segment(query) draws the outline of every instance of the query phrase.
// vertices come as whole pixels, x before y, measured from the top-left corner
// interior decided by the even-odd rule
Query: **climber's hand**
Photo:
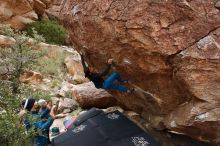
[[[113,63],[113,59],[112,58],[108,60],[108,64],[112,64]]]
[[[83,54],[80,50],[79,52],[80,56],[83,56]]]
[[[52,105],[53,107],[52,101],[48,101],[47,107],[50,111],[52,109]]]
[[[85,49],[84,51],[83,49],[79,51],[79,53],[81,56],[85,56],[86,52],[85,54]]]

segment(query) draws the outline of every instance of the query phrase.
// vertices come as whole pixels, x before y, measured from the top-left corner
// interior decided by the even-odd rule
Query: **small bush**
[[[72,99],[72,92],[71,91],[67,91],[66,93],[65,91],[65,96],[63,97],[68,98]]]
[[[54,88],[59,87],[60,83],[60,81],[56,79],[55,79],[53,80],[52,80],[51,84],[51,88]]]
[[[83,110],[79,107],[71,113],[72,118],[73,117],[77,117],[75,116],[79,115],[79,113]]]
[[[66,37],[66,33],[63,27],[56,22],[57,21],[45,20],[41,20],[43,21],[39,21],[31,23],[27,25],[27,30],[26,30],[29,36],[33,37],[33,29],[37,31],[38,34],[43,35],[47,43],[54,44],[63,45],[65,42]]]
[[[42,73],[42,74],[52,76],[50,77],[62,78],[66,71],[65,70],[64,62],[65,58],[69,55],[65,53],[63,53],[55,57],[47,58],[46,57],[39,60],[38,61],[38,67],[36,67],[36,70]]]

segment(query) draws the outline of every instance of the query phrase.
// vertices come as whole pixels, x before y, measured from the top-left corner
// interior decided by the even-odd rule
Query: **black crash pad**
[[[115,111],[110,113],[105,113],[101,110],[93,108],[79,116],[73,124],[68,128],[66,132],[56,137],[52,141],[52,145],[55,146],[160,146],[159,142],[158,142],[152,137],[137,126],[131,121],[121,113],[119,111]]]

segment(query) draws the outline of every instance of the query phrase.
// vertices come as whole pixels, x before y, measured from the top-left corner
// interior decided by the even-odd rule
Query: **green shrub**
[[[64,28],[55,21],[47,20],[41,20],[43,21],[39,21],[31,23],[27,25],[27,30],[28,35],[33,36],[33,29],[37,31],[39,33],[37,34],[43,35],[47,43],[54,44],[63,45],[65,41],[66,37],[66,34]]]
[[[67,91],[66,93],[65,91],[65,96],[63,97],[68,98],[72,99],[72,92],[71,91]]]
[[[79,106],[78,109],[74,110],[71,114],[72,117],[76,117],[78,114],[79,116],[79,114],[82,110]]]
[[[19,32],[7,27],[0,27],[0,34],[5,35],[12,37],[16,40],[16,44],[7,48],[0,48],[0,68],[6,69],[7,72],[4,74],[7,76],[7,80],[1,79],[0,77],[0,137],[0,146],[25,146],[30,145],[30,134],[26,134],[26,130],[25,126],[22,121],[22,118],[19,117],[17,113],[19,111],[22,99],[25,97],[35,96],[30,88],[19,80],[20,75],[26,70],[32,70],[36,64],[39,58],[40,58],[45,54],[42,52],[34,49],[36,45],[40,42],[44,40],[42,36],[38,35],[35,31],[33,32],[34,40],[32,46],[28,45],[29,39],[26,35],[26,32]],[[35,93],[40,97],[48,97],[43,93]]]
[[[56,79],[55,79],[51,81],[51,88],[54,88],[59,87],[60,83],[60,81]]]
[[[49,101],[51,98],[50,94],[46,91],[39,90],[32,92],[32,94],[28,97],[31,97],[35,99],[36,100],[43,99],[47,101]]]

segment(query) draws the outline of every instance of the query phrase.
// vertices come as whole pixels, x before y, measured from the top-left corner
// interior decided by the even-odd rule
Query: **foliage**
[[[0,87],[1,85],[0,92],[0,128],[0,141],[1,145],[6,146],[25,146],[28,141],[27,136],[25,133],[25,126],[22,124],[21,123],[19,118],[17,114],[16,114],[19,108],[20,104],[20,100],[14,96],[13,91],[11,84],[11,82],[0,80]]]
[[[26,32],[17,32],[11,28],[7,28],[3,27],[4,28],[0,28],[0,34],[9,36],[14,38],[16,41],[15,45],[7,48],[0,48],[0,67],[6,69],[4,74],[7,78],[7,80],[3,80],[0,78],[0,119],[0,141],[1,145],[6,146],[23,146],[27,145],[29,141],[28,136],[25,132],[25,128],[17,114],[20,108],[21,99],[27,96],[27,93],[32,93],[28,87],[19,80],[20,75],[27,69],[31,69],[35,66],[38,59],[43,56],[44,52],[39,52],[33,48],[41,41],[43,41],[43,37],[38,35],[34,30],[34,34],[33,32],[34,39],[30,40],[30,38],[26,36]]]
[[[60,83],[60,81],[56,79],[54,79],[53,81],[52,79],[51,88],[54,88],[59,87]]]
[[[26,97],[33,98],[36,100],[43,99],[47,101],[49,101],[51,98],[50,94],[46,91],[38,90],[34,90],[31,88],[30,87],[28,91],[30,91],[25,93],[26,94],[22,94],[26,96]]]
[[[72,92],[71,91],[67,91],[66,93],[65,91],[65,96],[63,97],[68,98],[72,99]]]
[[[63,77],[63,73],[65,73],[65,69],[64,60],[67,56],[66,52],[61,54],[55,56],[57,57],[43,58],[38,61],[38,67],[37,65],[36,70],[42,73],[43,74],[49,75],[53,77],[54,76],[56,76],[56,78],[61,78]]]
[[[82,110],[79,106],[78,109],[74,110],[71,114],[72,117],[75,117],[79,115],[79,114]]]
[[[4,28],[0,28],[0,34],[6,35],[11,37],[15,39],[16,40],[16,44],[8,48],[0,48],[1,67],[6,68],[4,69],[8,71],[5,74],[7,75],[10,81],[12,81],[13,93],[17,94],[17,93],[21,92],[19,90],[19,86],[20,82],[19,79],[20,75],[24,72],[25,69],[32,69],[36,63],[38,59],[44,55],[45,53],[39,51],[35,49],[36,46],[39,42],[44,40],[42,36],[37,35],[36,31],[33,33],[34,39],[30,39],[30,38],[26,36],[26,32],[16,32],[12,29],[3,27]]]
[[[38,21],[31,23],[27,25],[27,31],[28,35],[32,36],[33,38],[33,29],[35,30],[40,34],[44,36],[47,43],[62,45],[65,43],[66,35],[66,33],[63,27],[59,25],[56,21],[46,20],[41,20],[43,21]]]

